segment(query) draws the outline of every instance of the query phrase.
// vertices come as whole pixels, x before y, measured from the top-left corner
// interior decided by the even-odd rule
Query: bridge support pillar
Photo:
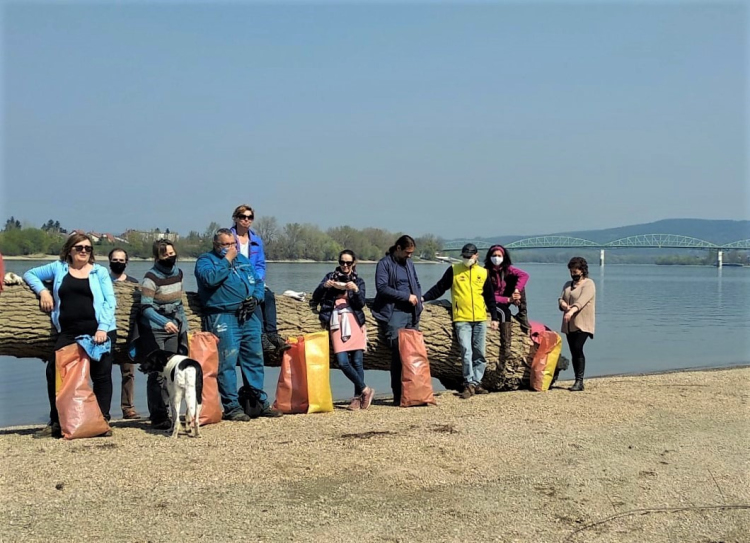
[[[723,264],[723,251],[719,250],[717,254],[717,266],[718,268],[722,268]]]
[[[603,249],[600,250],[599,264],[600,266],[604,266],[605,264],[605,250]]]

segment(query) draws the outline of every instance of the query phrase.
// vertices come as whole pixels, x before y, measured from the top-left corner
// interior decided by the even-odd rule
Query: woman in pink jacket
[[[518,311],[515,317],[524,332],[528,333],[530,328],[527,315],[527,308],[525,288],[529,278],[529,274],[520,269],[513,266],[509,252],[501,245],[493,245],[488,251],[485,260],[485,267],[488,272],[494,291],[498,314],[501,320],[500,327],[501,350],[505,359],[510,357],[512,333],[512,327],[510,306],[514,305],[518,307]]]

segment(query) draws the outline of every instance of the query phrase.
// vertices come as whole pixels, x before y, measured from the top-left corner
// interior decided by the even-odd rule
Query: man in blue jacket
[[[203,329],[211,332],[219,338],[219,361],[218,382],[225,420],[246,421],[251,420],[239,404],[235,366],[239,365],[245,386],[255,389],[263,402],[262,416],[272,417],[282,415],[279,411],[270,408],[267,396],[263,391],[264,375],[264,361],[261,343],[261,323],[253,311],[264,298],[264,283],[257,275],[250,260],[237,252],[234,236],[230,229],[219,229],[214,236],[213,250],[200,256],[196,262],[195,271],[198,287],[198,294],[203,307]]]

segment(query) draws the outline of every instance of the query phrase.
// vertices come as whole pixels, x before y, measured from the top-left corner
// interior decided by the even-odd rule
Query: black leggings
[[[110,421],[110,409],[112,397],[112,364],[113,356],[111,352],[102,356],[100,361],[90,363],[90,374],[93,384],[93,391],[102,414],[106,420]],[[59,423],[59,415],[56,407],[55,380],[55,357],[53,352],[52,359],[47,363],[46,374],[48,396],[50,407],[50,422]],[[60,349],[75,342],[75,337],[79,334],[67,334],[63,332],[58,335],[54,350]],[[116,340],[116,331],[110,331],[108,335],[114,350]]]
[[[590,336],[589,333],[581,331],[567,332],[567,339],[573,363],[575,368],[577,364],[581,362],[585,363],[585,356],[583,350],[584,345],[586,341]]]

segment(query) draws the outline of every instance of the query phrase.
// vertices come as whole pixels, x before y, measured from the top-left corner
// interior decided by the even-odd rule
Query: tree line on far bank
[[[319,261],[336,260],[340,251],[344,249],[352,249],[360,260],[379,260],[402,233],[378,228],[357,229],[349,226],[334,227],[324,231],[315,225],[295,223],[280,225],[275,217],[260,217],[252,227],[264,241],[266,258],[270,260],[294,260],[303,259]],[[11,216],[0,235],[0,253],[8,256],[43,255],[58,255],[68,235],[66,230],[61,228],[59,221],[49,221],[40,228],[25,226]],[[131,232],[127,236],[127,243],[109,242],[105,237],[94,243],[96,254],[104,255],[117,245],[125,248],[131,257],[152,258],[152,244],[159,236],[158,231],[151,233]],[[174,242],[179,256],[196,257],[212,248],[213,233],[223,225],[213,222],[202,232],[192,231]],[[416,237],[419,258],[433,260],[443,243],[442,239],[431,234]]]

